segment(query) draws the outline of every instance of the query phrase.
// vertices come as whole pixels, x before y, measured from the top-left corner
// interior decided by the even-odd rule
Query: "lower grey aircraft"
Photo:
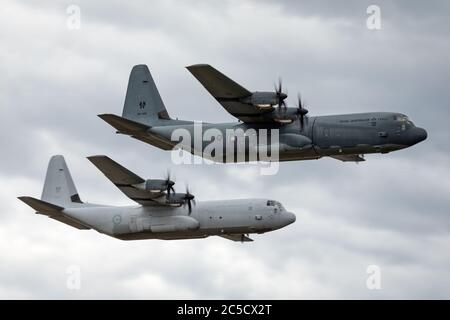
[[[153,179],[145,180],[104,155],[87,157],[99,170],[127,196],[140,205],[120,207],[83,203],[78,194],[63,156],[57,155],[52,157],[49,163],[41,199],[25,196],[18,198],[41,214],[79,229],[91,229],[122,240],[157,239],[169,240],[203,238],[210,236],[219,236],[229,240],[242,242],[253,241],[247,234],[254,233],[264,233],[282,228],[296,221],[295,215],[287,211],[278,201],[267,199],[248,199],[195,202],[194,197],[188,190],[184,193],[175,193],[174,184],[169,175],[164,179],[159,180]]]
[[[375,112],[307,117],[308,112],[299,94],[297,107],[287,107],[285,100],[287,96],[282,90],[281,79],[274,92],[251,92],[209,65],[200,64],[186,67],[216,100],[232,115],[240,121],[232,123],[201,123],[202,133],[213,128],[221,134],[217,139],[226,140],[232,147],[233,157],[225,157],[231,148],[226,149],[224,143],[219,157],[213,158],[217,162],[235,162],[250,161],[252,146],[246,142],[241,149],[237,138],[229,142],[227,130],[236,131],[241,128],[245,133],[252,129],[256,131],[258,151],[274,147],[279,151],[279,161],[316,159],[326,156],[343,161],[364,161],[363,155],[373,153],[387,153],[409,147],[426,139],[428,133],[423,129],[415,126],[411,120],[404,114],[392,112]],[[148,68],[146,65],[137,65],[131,70],[122,116],[107,113],[98,116],[115,128],[118,133],[124,134],[165,150],[180,148],[202,157],[211,158],[205,151],[212,139],[203,139],[200,144],[190,141],[180,143],[182,139],[173,136],[177,129],[184,129],[195,137],[195,122],[171,119],[167,111]],[[263,140],[260,135],[268,131],[268,138]],[[279,139],[274,139],[273,130],[277,130]],[[238,153],[245,153],[245,157],[238,157]]]

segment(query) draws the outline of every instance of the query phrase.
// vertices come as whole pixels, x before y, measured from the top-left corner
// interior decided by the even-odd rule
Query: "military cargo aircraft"
[[[283,93],[281,79],[273,92],[251,92],[206,63],[186,67],[216,100],[232,115],[239,120],[234,123],[201,123],[202,133],[212,128],[221,134],[216,138],[225,142],[219,156],[212,157],[204,152],[212,139],[203,139],[201,143],[196,143],[192,140],[185,142],[173,133],[180,129],[186,130],[194,137],[196,127],[194,122],[174,119],[170,117],[160,96],[147,65],[137,65],[131,70],[122,116],[101,113],[100,117],[116,129],[118,133],[124,134],[165,150],[182,149],[217,162],[238,162],[251,161],[250,153],[255,149],[266,150],[276,146],[279,161],[318,159],[322,157],[330,157],[343,161],[364,162],[363,155],[373,153],[387,153],[409,147],[426,139],[428,133],[423,129],[415,126],[406,115],[394,112],[378,112],[317,116],[308,117],[308,112],[299,94],[297,107],[288,107],[285,101],[287,94]],[[239,141],[228,134],[229,130],[250,132],[257,137],[257,146],[253,147],[244,141],[244,148],[239,148]],[[268,139],[261,139],[261,134],[268,134]],[[233,157],[226,156],[230,151],[230,144]],[[238,157],[238,153],[245,153],[245,157]]]
[[[57,155],[52,157],[49,163],[41,199],[25,196],[18,198],[37,211],[36,213],[44,215],[79,229],[93,229],[99,232],[122,240],[159,239],[167,240],[205,238],[209,236],[218,236],[234,241],[247,242],[253,240],[247,235],[253,233],[264,233],[282,228],[294,222],[296,218],[294,214],[288,211],[277,201],[269,199],[247,199],[195,202],[195,197],[188,190],[184,193],[175,193],[174,184],[169,175],[164,179],[153,179],[145,180],[104,155],[87,157],[107,178],[127,196],[140,205],[119,207],[113,206],[83,203],[78,194],[63,156]]]

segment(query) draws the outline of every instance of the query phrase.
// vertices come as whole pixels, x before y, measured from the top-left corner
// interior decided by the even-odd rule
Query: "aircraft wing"
[[[333,156],[329,156],[331,157],[338,160],[345,162],[360,162],[365,161],[365,159],[359,155],[335,155]]]
[[[253,240],[247,236],[243,234],[225,234],[219,236],[229,240],[239,242],[252,242]]]
[[[197,64],[186,67],[190,71],[212,96],[219,100],[222,99],[233,99],[246,97],[252,94],[246,89],[214,68],[207,64]]]
[[[132,200],[140,204],[147,206],[167,206],[162,200],[165,196],[165,192],[154,192],[147,190],[143,190],[138,187],[139,184],[143,184],[146,181],[137,175],[108,157],[103,155],[89,156],[88,158],[108,179],[128,197]]]
[[[272,108],[266,109],[264,110],[256,106],[242,101],[242,99],[251,96],[253,93],[246,89],[211,66],[207,64],[197,64],[186,67],[192,74],[205,88],[230,114],[244,122],[254,122],[257,117],[274,109]]]

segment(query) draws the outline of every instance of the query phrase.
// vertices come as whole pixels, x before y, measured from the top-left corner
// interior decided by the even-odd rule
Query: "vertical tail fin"
[[[148,68],[146,65],[135,65],[130,74],[128,86],[124,105],[122,117],[137,122],[150,126],[154,126],[165,125],[170,118]]]
[[[47,171],[43,191],[41,198],[44,201],[64,207],[68,207],[72,203],[82,203],[75,186],[63,156],[59,155],[55,155],[50,160]]]

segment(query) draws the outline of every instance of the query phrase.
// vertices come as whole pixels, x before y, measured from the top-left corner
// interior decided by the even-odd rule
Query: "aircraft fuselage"
[[[243,199],[241,200],[231,200],[198,202],[193,208],[192,213],[188,215],[188,210],[184,207],[173,208],[167,207],[137,206],[117,207],[96,205],[65,209],[63,213],[67,216],[86,225],[100,232],[122,240],[159,239],[169,240],[203,238],[215,235],[263,233],[279,229],[295,221],[295,215],[285,210],[283,206],[277,201],[265,199]]]
[[[188,141],[183,141],[183,149],[208,158],[207,151],[212,140],[204,135],[208,130],[221,133],[223,138],[223,162],[240,162],[237,156],[232,161],[224,156],[230,151],[229,144],[227,150],[227,131],[234,131],[241,130],[245,132],[255,132],[259,143],[259,147],[269,147],[277,142],[280,161],[316,159],[326,156],[355,155],[374,153],[385,153],[406,148],[426,139],[427,135],[425,130],[415,126],[404,114],[383,112],[374,113],[365,113],[337,115],[309,117],[302,127],[298,120],[290,124],[275,124],[271,125],[254,123],[231,123],[213,124],[207,123],[195,124],[191,122],[170,126],[152,127],[149,131],[172,142],[172,146],[179,146],[180,139],[175,141],[173,136],[177,129],[187,130],[191,135],[192,139]],[[231,143],[233,153],[245,152],[245,161],[251,161],[250,154],[252,150],[251,143],[246,142],[243,148],[239,149],[239,143],[237,139]],[[268,136],[266,143],[262,142],[261,137],[266,131]],[[278,143],[274,138],[274,130],[278,131]],[[200,143],[194,141],[199,134],[202,138]],[[152,144],[142,135],[139,139]]]

